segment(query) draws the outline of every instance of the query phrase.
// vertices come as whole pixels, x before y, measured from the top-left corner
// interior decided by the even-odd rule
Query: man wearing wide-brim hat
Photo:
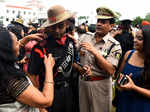
[[[49,27],[56,24],[66,20],[72,17],[73,17],[73,13],[71,13],[68,11],[64,9],[62,8],[64,7],[56,6],[54,7],[56,8],[51,8],[49,9],[47,15],[48,13],[48,18],[46,22],[40,27],[43,28]],[[58,10],[55,10],[56,9]]]
[[[81,62],[87,70],[86,74],[80,78],[79,92],[80,100],[80,112],[110,112],[112,97],[112,77],[115,71],[115,67],[117,67],[120,56],[122,51],[121,50],[120,44],[111,36],[109,32],[111,31],[115,21],[116,15],[113,11],[107,8],[103,7],[100,7],[96,9],[97,14],[96,33],[93,35],[86,34],[82,36],[82,40],[80,46],[81,47],[80,52],[80,60]]]
[[[44,34],[46,34],[48,38],[35,46],[32,51],[29,65],[28,69],[31,77],[33,78],[39,75],[39,79],[40,89],[42,89],[44,84],[45,84],[44,79],[44,72],[45,72],[44,68],[43,59],[44,55],[49,55],[47,54],[51,53],[55,60],[55,65],[53,70],[54,78],[54,99],[52,107],[48,108],[47,111],[50,112],[72,112],[73,103],[72,98],[72,94],[70,86],[70,82],[72,67],[76,55],[75,52],[75,46],[73,41],[71,38],[67,38],[66,32],[67,24],[67,19],[71,18],[74,15],[68,11],[66,11],[63,6],[57,5],[56,5],[49,8],[47,13],[48,17],[47,21],[41,26],[41,29],[44,29]],[[36,81],[34,81],[35,83],[36,85]]]

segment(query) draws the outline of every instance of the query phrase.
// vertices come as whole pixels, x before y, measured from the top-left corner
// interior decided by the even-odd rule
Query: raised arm
[[[51,106],[53,101],[54,95],[54,87],[53,74],[52,70],[53,72],[53,67],[55,63],[53,58],[52,57],[50,53],[47,58],[47,56],[46,55],[44,59],[45,69],[45,80],[43,90],[41,93],[36,87],[32,86],[34,85],[29,85],[17,98],[17,100],[24,104],[30,105],[30,106],[43,108],[46,107]]]

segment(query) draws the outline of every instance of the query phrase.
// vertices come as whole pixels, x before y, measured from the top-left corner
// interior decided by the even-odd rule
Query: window
[[[14,14],[15,12],[13,9],[12,13]]]
[[[26,12],[24,10],[24,15],[26,15]]]
[[[4,19],[4,16],[0,16],[0,19]]]
[[[6,10],[7,13],[9,13],[9,10]]]
[[[21,14],[21,11],[18,11],[18,14]]]
[[[6,18],[6,21],[9,21],[9,18]]]

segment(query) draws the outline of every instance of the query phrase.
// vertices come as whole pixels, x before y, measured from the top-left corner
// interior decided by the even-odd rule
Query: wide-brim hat
[[[97,19],[106,19],[117,18],[117,14],[108,8],[104,7],[100,7],[96,9],[97,17],[96,15]]]
[[[48,14],[48,20],[47,18],[46,23],[45,21],[41,27],[42,28],[50,27],[51,26],[64,21],[74,16],[74,13],[69,12],[71,11],[65,10],[65,8],[59,5],[55,5],[57,6],[54,6],[48,9],[47,16]]]

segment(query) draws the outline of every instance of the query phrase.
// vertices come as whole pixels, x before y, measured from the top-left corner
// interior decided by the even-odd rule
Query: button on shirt
[[[96,39],[94,35],[90,35],[86,34],[81,37],[82,39],[80,43],[81,44],[83,42],[87,42],[91,44],[97,49],[99,53],[105,57],[106,57],[106,60],[113,64],[114,67],[115,65],[115,68],[118,64],[118,62],[120,58],[122,52],[121,47],[118,41],[117,41],[112,37],[111,37],[109,33],[100,41],[101,42],[96,43]],[[111,76],[109,74],[105,72],[103,68],[100,68],[100,65],[99,67],[96,59],[95,56],[86,50],[82,48],[80,48],[81,54],[80,52],[80,56],[81,64],[90,66],[91,68],[92,74],[90,75],[103,76],[107,77]],[[110,51],[110,53],[108,53],[108,52],[110,48],[113,44],[115,44]]]

